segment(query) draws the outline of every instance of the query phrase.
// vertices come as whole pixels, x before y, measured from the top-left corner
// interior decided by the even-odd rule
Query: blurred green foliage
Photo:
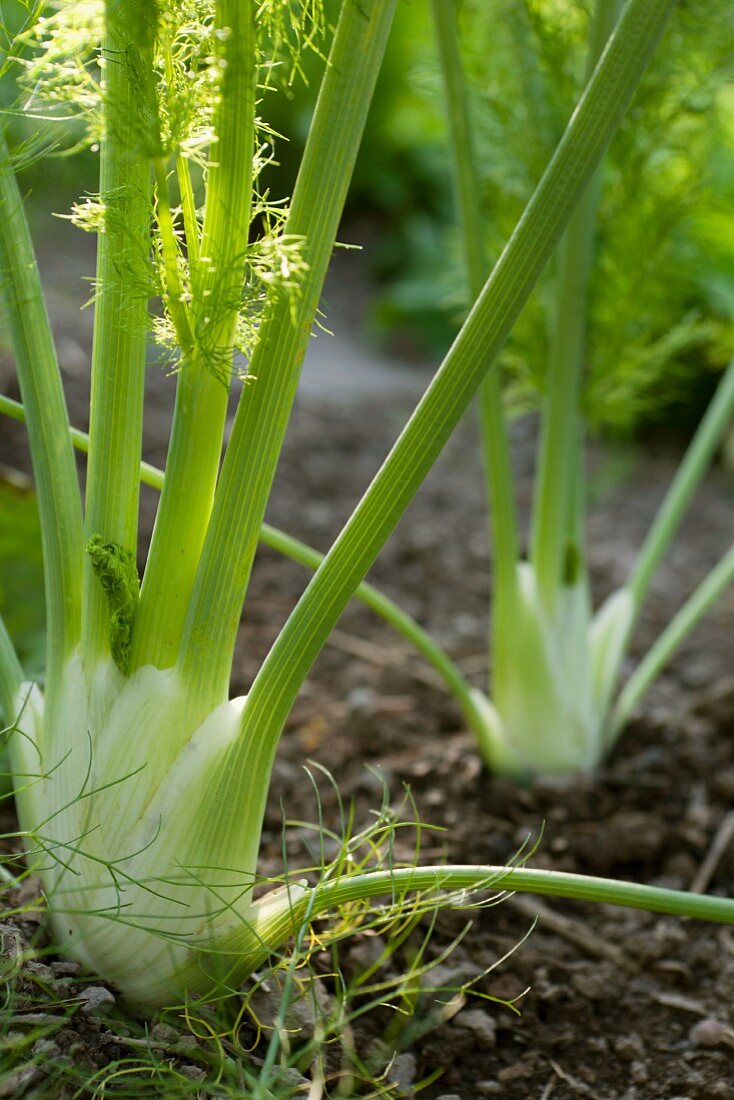
[[[624,432],[644,418],[669,416],[674,405],[697,414],[734,346],[734,79],[731,66],[734,8],[730,0],[681,0],[669,32],[607,157],[590,309],[586,409],[591,424]],[[401,0],[356,171],[341,240],[365,244],[369,265],[381,289],[371,312],[378,338],[423,357],[438,355],[452,336],[466,307],[450,189],[443,97],[428,4],[421,0]],[[590,0],[457,0],[481,166],[489,256],[497,257],[550,157],[581,88]],[[274,163],[261,177],[273,199],[285,198],[292,190],[324,57],[309,53],[303,57],[304,78],[295,77],[289,98],[263,94],[260,113],[277,134]],[[3,68],[0,60],[0,104],[10,122],[16,148],[30,148],[24,186],[45,199],[53,188],[55,210],[64,213],[75,196],[95,190],[94,155],[56,156],[52,172],[32,156],[39,126],[15,110],[14,62]],[[521,409],[533,403],[541,389],[554,280],[551,269],[517,325],[503,358],[512,403]],[[1,52],[36,0],[0,0]],[[64,146],[74,145],[73,123],[60,138]],[[332,23],[341,0],[328,0],[327,9]]]
[[[363,139],[348,200],[341,242],[364,245],[372,274],[384,289],[375,303],[374,326],[380,338],[389,338],[391,331],[399,328],[402,344],[433,352],[443,347],[452,334],[453,320],[442,302],[451,295],[451,283],[441,259],[452,218],[452,198],[446,183],[448,168],[441,103],[437,98],[433,34],[429,6],[424,0],[401,0],[397,7],[394,23]],[[281,139],[276,141],[275,163],[262,174],[264,183],[276,198],[285,198],[292,190],[312,111],[323,59],[313,55],[302,59],[306,84],[295,83],[289,97],[262,97],[261,113]],[[327,11],[333,24],[340,0],[327,0]]]
[[[606,158],[590,304],[585,404],[588,420],[597,427],[626,431],[645,418],[661,418],[675,403],[690,402],[697,387],[708,390],[712,373],[724,367],[734,349],[734,89],[730,47],[734,39],[734,6],[727,0],[690,0],[680,6]],[[581,88],[587,36],[589,0],[463,0],[464,47],[479,149],[490,256],[497,257],[555,146]],[[541,388],[553,289],[552,269],[513,333],[504,358],[514,396],[523,403]]]
[[[94,192],[97,187],[98,157],[81,142],[84,127],[73,117],[63,120],[59,111],[52,120],[33,100],[32,94],[19,95],[18,80],[29,51],[25,33],[45,7],[41,0],[0,0],[0,107],[9,137],[21,186],[28,201],[27,206],[32,226],[41,210],[47,210],[50,202],[55,212],[66,213],[70,205],[84,192]]]
[[[591,425],[626,433],[642,420],[670,418],[683,410],[683,418],[696,419],[734,346],[734,89],[730,50],[734,35],[734,7],[729,0],[683,0],[606,160],[591,297],[585,406]],[[366,242],[371,270],[382,286],[372,311],[373,326],[382,340],[419,355],[440,355],[467,307],[450,191],[443,96],[428,5],[416,0],[402,0],[358,163],[347,217],[351,223],[346,235]],[[581,90],[591,0],[457,0],[481,170],[489,256],[497,258],[553,152]],[[533,404],[541,390],[554,283],[550,269],[514,332],[503,357],[511,403],[520,410]],[[266,117],[277,131],[291,135],[290,145],[279,144],[280,178],[273,173],[274,187],[288,193],[312,106],[310,95],[297,88],[279,118]]]

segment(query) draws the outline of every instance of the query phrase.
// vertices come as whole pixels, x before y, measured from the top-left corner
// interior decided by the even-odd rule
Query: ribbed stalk
[[[86,536],[100,535],[135,555],[137,548],[139,485],[138,471],[142,441],[150,235],[150,158],[155,152],[157,139],[152,81],[152,56],[156,33],[156,8],[144,0],[105,0],[106,30],[102,49],[105,125],[100,164],[100,191],[105,207],[104,227],[98,239],[95,312],[90,407],[90,449],[86,495]],[[83,652],[90,663],[109,652],[109,611],[106,596],[87,558],[84,570],[83,609]],[[141,81],[140,73],[150,73],[150,84]]]
[[[446,97],[455,195],[462,241],[466,281],[472,303],[479,296],[490,268],[484,243],[485,237],[478,172],[458,34],[456,5],[442,0],[431,0]],[[479,392],[479,418],[485,477],[488,489],[493,547],[493,589],[491,639],[496,643],[512,626],[518,552],[517,524],[508,434],[503,403],[500,371],[488,372],[481,384]],[[502,657],[501,644],[492,646],[495,662]]]
[[[299,903],[304,909],[309,905],[314,917],[333,906],[385,893],[395,897],[403,896],[406,891],[475,889],[484,887],[493,891],[519,892],[641,909],[648,911],[724,923],[734,923],[734,899],[693,893],[598,877],[521,867],[512,868],[497,866],[448,866],[400,868],[387,872],[366,873],[324,883],[313,888],[317,899],[311,904],[308,895]]]
[[[619,696],[609,726],[609,743],[611,747],[623,729],[632,712],[678,648],[693,629],[734,579],[734,547],[732,547],[687,600],[649,650],[632,675]]]
[[[255,916],[252,927],[233,927],[224,956],[230,951],[239,963],[243,975],[257,969],[292,936],[302,931],[304,923],[325,916],[331,909],[371,899],[389,899],[390,906],[401,906],[409,911],[412,904],[430,907],[471,905],[481,893],[501,898],[503,894],[523,893],[625,907],[725,924],[734,923],[734,899],[693,893],[592,876],[522,867],[447,865],[401,868],[350,875],[323,882],[308,890],[298,883],[281,889],[278,896],[265,895],[261,902],[262,916]],[[424,894],[412,903],[409,894]]]
[[[176,662],[193,583],[211,512],[222,449],[236,321],[240,304],[251,215],[255,117],[256,62],[254,4],[237,0],[217,0],[215,15],[223,73],[214,129],[218,139],[212,149],[201,245],[197,245],[191,195],[184,166],[179,165],[179,177],[184,179],[183,195],[187,235],[191,240],[193,348],[184,350],[177,386],[173,425],[166,468],[166,479],[159,505],[133,633],[131,671],[148,662],[165,669]],[[165,194],[161,181],[159,195]]]
[[[297,301],[284,296],[272,303],[264,319],[249,370],[251,381],[243,389],[222,470],[218,491],[195,585],[182,648],[182,669],[205,710],[226,691],[236,634],[261,525],[301,367],[331,254],[395,5],[395,0],[344,0],[284,232],[303,239],[303,257],[308,266]]]
[[[81,503],[72,448],[69,436],[69,423],[55,351],[30,235],[4,134],[0,128],[0,287],[26,414],[41,521],[47,613],[47,644],[46,673],[48,690],[52,690],[57,675],[79,638],[83,548]]]
[[[286,623],[252,685],[242,716],[243,735],[229,751],[230,763],[219,775],[209,801],[223,828],[232,826],[224,807],[247,804],[241,827],[251,831],[261,821],[267,783],[277,742],[301,684],[353,593],[384,544],[476,392],[488,366],[501,347],[565,229],[576,204],[591,179],[672,12],[674,0],[631,0],[527,209],[442,366],[378,474]]]
[[[721,379],[714,396],[689,445],[683,460],[679,466],[640,551],[627,584],[633,594],[637,614],[644,603],[650,584],[659,564],[678,528],[686,509],[709,466],[715,450],[721,442],[734,414],[734,358]]]
[[[536,572],[541,600],[547,614],[553,616],[557,597],[566,577],[566,556],[570,543],[576,540],[578,524],[577,510],[582,501],[576,486],[583,460],[579,404],[581,377],[585,359],[588,306],[588,288],[594,249],[594,236],[601,181],[597,173],[578,204],[559,248],[554,317],[552,322],[537,470],[530,557]],[[622,5],[621,0],[598,0],[590,33],[587,80],[591,75],[615,25]]]
[[[15,709],[19,689],[24,679],[23,670],[9,634],[3,620],[0,615],[0,717],[7,728],[16,718]],[[0,731],[4,727],[0,722]]]

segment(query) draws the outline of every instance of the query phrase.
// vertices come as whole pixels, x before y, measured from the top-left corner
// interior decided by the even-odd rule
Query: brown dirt
[[[349,608],[298,701],[281,744],[265,825],[263,870],[279,864],[282,804],[288,817],[314,819],[314,791],[302,768],[307,757],[329,767],[345,800],[354,799],[360,826],[380,799],[380,781],[365,765],[378,765],[397,802],[409,783],[423,819],[446,830],[425,841],[431,860],[444,853],[451,862],[501,863],[510,860],[527,837],[541,838],[533,865],[634,879],[681,889],[692,886],[732,805],[734,790],[734,682],[730,641],[734,596],[730,592],[682,650],[598,776],[567,781],[542,781],[525,790],[485,774],[455,705],[405,643],[362,607]],[[438,1097],[568,1100],[582,1095],[607,1100],[677,1100],[733,1096],[734,942],[730,929],[603,907],[515,899],[470,915],[474,926],[446,963],[445,982],[458,985],[490,968],[527,935],[508,960],[476,982],[477,993],[517,1000],[520,1015],[472,997],[448,1022],[412,1044],[396,1067],[406,1090],[438,1069],[444,1072],[420,1095]],[[483,684],[489,587],[483,495],[473,423],[468,419],[448,448],[372,573],[372,579],[430,629],[479,686]],[[422,382],[418,374],[396,394],[362,394],[357,405],[314,393],[297,404],[274,490],[269,520],[325,549],[373,474],[410,408],[409,392]],[[589,523],[594,591],[599,599],[622,580],[678,458],[676,446],[658,442],[645,449],[594,450],[590,457],[593,495]],[[635,645],[637,656],[731,539],[731,481],[715,471],[702,491],[655,587]],[[243,623],[233,688],[245,688],[304,584],[304,571],[264,549],[259,555]],[[66,1028],[98,1066],[103,1048],[124,1053],[103,1017],[76,1012],[84,1026]],[[532,484],[533,424],[529,420],[516,425],[515,446],[520,506],[526,512]],[[708,875],[707,890],[733,894],[734,850],[729,844]],[[441,915],[428,953],[437,956],[466,923],[466,913]],[[159,462],[167,396],[154,399],[147,455]],[[83,374],[67,372],[66,384],[76,414],[85,385]],[[18,455],[16,429],[3,428],[2,462]],[[326,824],[336,825],[336,796],[321,785]],[[367,1037],[383,1025],[366,1023]],[[302,849],[293,837],[293,862]]]

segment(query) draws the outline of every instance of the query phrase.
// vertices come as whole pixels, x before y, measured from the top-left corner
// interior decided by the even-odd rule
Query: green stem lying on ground
[[[734,923],[734,899],[687,892],[591,876],[522,867],[481,866],[448,866],[431,868],[399,868],[389,872],[367,873],[323,883],[314,888],[316,899],[313,909],[314,916],[328,908],[367,896],[375,896],[380,877],[385,892],[394,896],[402,892],[432,889],[475,889],[482,884],[493,890],[526,893],[643,909],[647,911],[724,923]]]
[[[409,893],[440,892],[435,898],[438,905],[442,894],[457,895],[450,900],[457,908],[483,905],[480,892],[490,894],[483,904],[493,904],[507,894],[515,892],[633,908],[658,913],[726,924],[734,924],[734,899],[700,894],[590,876],[522,867],[446,865],[435,867],[412,867],[342,876],[308,888],[297,882],[265,896],[259,904],[261,915],[252,926],[234,927],[229,938],[230,949],[246,959],[248,968],[257,969],[307,921],[323,916],[337,906],[383,897],[389,898],[392,908]]]

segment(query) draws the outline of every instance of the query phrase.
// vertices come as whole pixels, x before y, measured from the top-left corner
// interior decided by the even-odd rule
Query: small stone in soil
[[[31,975],[33,978],[43,982],[50,983],[54,981],[55,977],[54,973],[50,966],[35,960],[31,960],[26,964],[25,969],[26,973]]]
[[[180,1066],[179,1072],[190,1080],[198,1083],[204,1080],[206,1076],[206,1072],[203,1068],[190,1064]]]
[[[84,1014],[91,1015],[103,1015],[107,1013],[115,1003],[115,997],[108,989],[102,986],[89,986],[79,992],[78,997],[82,1001],[81,1010]]]
[[[77,975],[80,970],[80,964],[70,960],[57,960],[50,963],[53,973],[58,977],[72,977]]]
[[[416,1059],[411,1053],[402,1053],[396,1057],[389,1071],[389,1082],[399,1089],[407,1091],[411,1088],[415,1080],[416,1070]]]
[[[689,1032],[689,1040],[694,1046],[711,1048],[719,1045],[726,1040],[729,1030],[722,1022],[713,1018],[707,1018],[695,1024]]]
[[[37,1057],[54,1057],[58,1056],[59,1050],[58,1045],[50,1039],[39,1039],[33,1044],[32,1051],[33,1055]]]
[[[481,1009],[473,1009],[468,1011],[464,1011],[456,1018],[456,1025],[472,1033],[480,1049],[492,1049],[496,1044],[496,1024],[493,1018]]]
[[[382,937],[365,935],[356,940],[349,950],[349,963],[359,970],[366,970],[380,959],[385,949],[385,942]]]
[[[614,1051],[621,1057],[629,1061],[640,1060],[645,1056],[645,1046],[639,1035],[631,1034],[628,1036],[620,1036],[614,1043]]]

